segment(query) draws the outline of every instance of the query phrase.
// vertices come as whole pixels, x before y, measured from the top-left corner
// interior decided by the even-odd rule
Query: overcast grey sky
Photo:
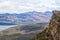
[[[60,10],[60,0],[0,0],[0,13],[8,13],[6,12],[11,13],[18,13],[31,11],[45,11],[50,10],[48,11],[53,10]]]

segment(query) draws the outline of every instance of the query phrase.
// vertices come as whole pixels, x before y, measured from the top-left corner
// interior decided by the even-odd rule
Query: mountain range
[[[11,14],[7,13],[3,14],[0,14],[0,25],[12,25],[16,25],[16,26],[8,28],[9,29],[5,29],[1,31],[0,32],[0,40],[29,40],[33,37],[31,36],[36,36],[34,35],[38,33],[45,28],[47,26],[48,26],[49,21],[52,15],[52,13],[48,11],[46,12],[41,12],[31,11],[33,12],[28,12],[17,14]],[[6,26],[6,27],[7,27],[8,26]]]
[[[52,13],[48,11],[44,12],[40,12],[32,11],[33,12],[28,12],[17,14],[11,13],[13,14],[8,13],[0,14],[0,25],[12,25],[21,24],[34,23],[40,23],[49,22],[50,18],[52,14]]]

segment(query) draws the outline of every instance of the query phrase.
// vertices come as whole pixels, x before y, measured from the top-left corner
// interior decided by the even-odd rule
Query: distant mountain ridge
[[[0,24],[2,25],[7,24],[5,25],[14,24],[14,25],[17,24],[30,23],[38,23],[39,22],[40,23],[49,22],[50,16],[51,18],[52,13],[48,11],[43,13],[44,12],[39,12],[34,11],[30,12],[27,12],[19,14],[10,14],[8,13],[4,14],[0,14]],[[47,21],[46,22],[46,20],[47,20]]]

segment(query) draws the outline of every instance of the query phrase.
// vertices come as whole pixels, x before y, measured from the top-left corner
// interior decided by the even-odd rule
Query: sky
[[[32,11],[37,11],[41,12],[48,11],[56,10],[60,10],[60,0],[0,0],[0,13],[19,13]]]
[[[0,25],[0,31],[6,29],[10,27],[15,27],[16,25],[11,26],[13,25],[10,26],[6,26]]]

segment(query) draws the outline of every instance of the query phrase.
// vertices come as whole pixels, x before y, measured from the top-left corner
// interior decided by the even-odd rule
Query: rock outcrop
[[[34,37],[34,38],[31,39],[34,40],[60,40],[60,11],[53,11],[53,14],[49,24],[49,27],[45,29]]]

